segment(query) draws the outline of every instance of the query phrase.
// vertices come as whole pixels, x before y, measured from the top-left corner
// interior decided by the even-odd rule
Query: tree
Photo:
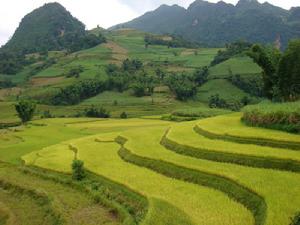
[[[123,112],[120,114],[120,118],[123,119],[127,119],[128,117],[127,113],[125,112]]]
[[[282,55],[278,49],[269,47],[264,47],[260,45],[254,45],[251,52],[249,52],[249,56],[263,69],[263,74],[264,90],[266,97],[270,99],[282,100],[295,100],[299,97],[300,93],[300,40],[294,40],[289,43],[288,49]]]
[[[147,82],[146,80],[147,83],[146,84],[147,90],[151,97],[151,101],[153,105],[154,102],[154,95],[155,87],[157,82],[156,81],[156,77],[152,76],[147,76],[146,78]]]
[[[300,96],[300,40],[295,40],[290,42],[288,48],[283,55],[279,63],[278,74],[278,84],[280,95],[286,100],[293,100],[298,99],[296,98]]]
[[[277,86],[278,82],[278,78],[277,73],[278,66],[281,56],[281,54],[279,50],[275,48],[271,47],[264,47],[260,45],[254,45],[251,50],[248,54],[263,70],[264,92],[267,98],[272,99],[274,96],[273,89]]]
[[[227,108],[228,106],[228,105],[225,99],[220,98],[219,94],[214,95],[210,96],[209,101],[209,107],[212,108]]]
[[[164,80],[165,76],[165,72],[163,71],[159,68],[155,71],[157,77],[159,81],[159,89],[158,91],[160,94],[161,90],[161,86]]]
[[[27,101],[23,100],[21,101],[15,105],[15,108],[20,119],[21,119],[22,123],[25,123],[31,120],[32,120],[36,107],[36,104],[31,101]]]
[[[209,73],[209,70],[207,66],[204,67],[195,71],[194,76],[194,78],[198,86],[201,86],[202,85],[207,81]]]
[[[75,180],[80,181],[86,177],[84,166],[84,162],[80,160],[73,160],[72,167],[72,178]]]

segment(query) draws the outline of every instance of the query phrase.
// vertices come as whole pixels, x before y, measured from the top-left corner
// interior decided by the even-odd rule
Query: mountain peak
[[[239,1],[236,6],[239,7],[243,7],[247,6],[245,7],[249,6],[260,5],[260,3],[256,0],[239,0]]]
[[[243,4],[256,3],[260,3],[256,0],[239,0],[238,4]]]
[[[163,4],[161,5],[159,5],[161,6],[154,11],[158,10],[162,10],[177,9],[184,9],[184,8],[176,4],[171,5]]]
[[[3,48],[12,51],[28,53],[36,52],[40,49],[55,50],[60,50],[65,48],[64,44],[60,40],[65,36],[69,34],[78,34],[78,36],[85,34],[85,25],[74,17],[60,4],[56,2],[48,3],[34,10],[23,18],[19,26],[15,32],[12,38]]]
[[[211,3],[207,1],[203,0],[197,0],[195,1],[191,4],[190,5],[188,8],[188,10],[193,9],[199,7],[207,6],[210,5],[214,5],[214,3]]]

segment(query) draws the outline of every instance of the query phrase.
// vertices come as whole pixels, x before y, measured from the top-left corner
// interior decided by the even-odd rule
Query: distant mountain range
[[[221,1],[217,3],[212,3],[201,0],[197,0],[186,9],[177,5],[170,6],[164,5],[153,11],[147,13],[129,22],[117,25],[110,29],[127,28],[133,28],[148,32],[160,34],[173,34],[181,36],[188,40],[201,43],[210,46],[223,46],[224,44],[243,39],[251,42],[270,43],[275,41],[280,42],[283,47],[287,45],[288,40],[300,37],[300,7],[292,8],[291,10],[287,10],[277,7],[266,2],[262,4],[255,0],[240,0],[235,6]]]

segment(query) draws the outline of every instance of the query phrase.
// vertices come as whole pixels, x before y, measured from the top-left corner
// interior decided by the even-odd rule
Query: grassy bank
[[[266,102],[256,105],[246,107],[243,111],[244,113],[242,119],[247,125],[252,126],[256,126],[268,128],[273,129],[281,130],[294,133],[300,133],[300,101],[296,102],[290,103],[276,103]]]

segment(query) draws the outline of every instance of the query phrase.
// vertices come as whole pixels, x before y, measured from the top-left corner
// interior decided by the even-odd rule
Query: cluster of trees
[[[197,86],[195,82],[194,76],[190,75],[192,74],[184,73],[175,73],[167,77],[167,84],[172,92],[175,94],[177,99],[180,100],[184,101],[196,95],[197,91]]]
[[[166,83],[170,89],[176,96],[177,99],[185,101],[186,100],[196,95],[197,93],[197,88],[202,85],[206,82],[209,74],[208,69],[209,68],[205,67],[204,68],[196,70],[193,74],[185,73],[174,73],[170,75],[166,78]]]
[[[9,79],[3,79],[5,80],[0,80],[0,89],[3,88],[8,88],[13,87],[16,85]]]
[[[99,79],[86,79],[88,80],[84,80],[76,82],[76,83],[66,87],[62,88],[58,91],[58,93],[51,97],[50,98],[50,103],[54,105],[72,105],[77,104],[81,101],[88,98],[95,96],[100,93],[106,90],[107,90],[107,82]]]
[[[24,55],[11,52],[2,52],[4,51],[0,52],[0,73],[10,75],[16,74],[18,72],[23,68],[23,66],[29,63],[26,59]]]
[[[65,34],[62,38],[61,36],[60,41],[64,47],[69,52],[74,52],[79,51],[85,49],[91,48],[100,44],[106,42],[106,38],[101,34],[98,35],[98,36],[94,34],[90,34],[86,33],[82,35],[80,35],[77,33],[67,33],[69,34]]]
[[[248,54],[263,70],[264,93],[267,98],[274,100],[281,100],[290,101],[298,99],[300,96],[300,40],[292,40],[284,53],[282,53],[277,49],[273,47],[258,45],[254,45],[251,50]]]
[[[110,118],[110,114],[105,108],[101,106],[102,107],[97,107],[94,105],[92,105],[92,106],[86,109],[85,110],[85,116],[89,117],[98,118]]]
[[[140,97],[149,95],[153,96],[155,86],[158,82],[155,76],[145,72],[143,63],[139,60],[135,59],[131,60],[126,58],[120,68],[117,66],[112,64],[107,66],[107,73],[109,77],[108,85],[110,89],[115,89],[121,92],[127,90],[131,88],[135,96]]]
[[[240,101],[232,102],[228,102],[224,99],[218,94],[214,95],[212,95],[209,99],[209,103],[208,103],[210,108],[218,108],[229,109],[233,111],[237,111],[241,109],[244,106],[246,106],[251,103],[251,99],[246,96],[243,97]]]
[[[125,59],[127,60],[124,60],[121,67],[116,66],[118,65],[113,64],[109,64],[106,69],[106,71],[109,77],[108,82],[108,88],[110,89],[114,89],[120,92],[122,92],[130,88],[130,86],[135,82],[137,75],[138,77],[137,73],[142,69],[144,65],[143,64],[140,60],[135,59],[131,60],[129,59]]]
[[[211,63],[211,66],[214,66],[223,62],[229,59],[234,56],[242,53],[249,50],[251,48],[252,44],[248,42],[244,41],[237,41],[230,44],[226,44],[226,49],[224,50],[219,50],[217,55],[215,57]]]
[[[248,77],[242,76],[238,74],[230,77],[229,80],[231,83],[247,93],[248,93],[253,96],[259,97],[263,97],[264,95],[263,86],[263,82],[262,82],[260,77],[252,77],[254,76]]]
[[[195,48],[199,47],[198,44],[187,41],[180,37],[176,36],[171,36],[167,38],[165,38],[162,36],[147,34],[146,34],[144,39],[146,48],[150,45],[159,45],[168,46],[168,48],[181,48],[179,47],[186,48]]]
[[[182,100],[186,100],[189,98],[194,96],[197,92],[197,88],[207,81],[208,73],[208,68],[206,67],[198,70],[191,74],[189,73],[177,73],[167,74],[159,68],[156,70],[154,74],[146,72],[142,62],[138,60],[132,60],[126,59],[123,63],[121,67],[111,64],[107,66],[107,73],[109,76],[108,84],[108,88],[117,90],[121,92],[126,90],[131,89],[134,95],[138,97],[147,96],[151,96],[153,101],[153,95],[156,87],[160,87],[163,85],[167,85],[170,89],[176,96],[177,99]]]

